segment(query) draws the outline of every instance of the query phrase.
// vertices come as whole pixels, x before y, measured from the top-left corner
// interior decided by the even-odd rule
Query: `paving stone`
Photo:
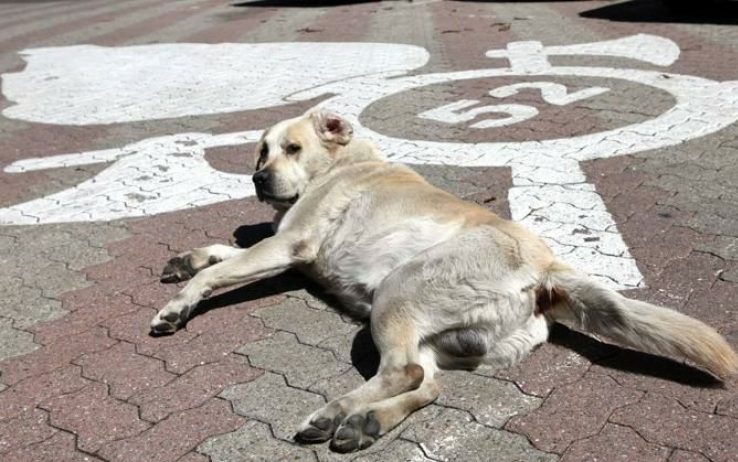
[[[722,416],[704,413],[684,408],[676,400],[656,394],[649,393],[641,402],[621,408],[614,412],[610,419],[612,422],[631,427],[650,442],[678,448],[700,453],[715,461],[733,461],[738,453],[738,440],[734,437],[738,432],[738,420]]]
[[[19,356],[24,355],[38,349],[41,345],[34,343],[32,334],[13,327],[13,320],[6,318],[0,318],[0,361]]]
[[[138,419],[138,411],[136,407],[122,402],[108,396],[107,388],[105,384],[96,383],[74,393],[50,399],[40,405],[50,413],[50,421],[53,426],[71,431],[77,435],[77,444],[80,449],[87,452],[94,453],[108,442],[132,437],[147,429],[151,425]]]
[[[448,461],[462,461],[469,462],[490,460],[490,455],[494,453],[494,460],[499,462],[524,460],[529,461],[555,461],[558,457],[537,450],[522,436],[503,430],[493,429],[474,422],[471,416],[465,412],[453,409],[446,409],[433,419],[424,422],[412,425],[402,433],[402,437],[421,444],[428,456],[433,460]]]
[[[339,315],[327,310],[321,311],[307,307],[306,303],[293,303],[289,297],[286,301],[274,306],[261,309],[253,313],[254,316],[261,318],[267,327],[294,333],[301,343],[316,345],[329,337],[352,337],[352,333],[357,330],[356,326],[344,322]]]
[[[711,253],[718,256],[723,259],[728,260],[738,260],[738,238],[727,236],[717,236],[713,242],[700,244],[696,245],[696,250]]]
[[[195,452],[190,452],[183,457],[178,460],[177,462],[210,462],[210,459],[206,456],[202,454]]]
[[[99,455],[110,462],[126,462],[142,460],[149,462],[174,462],[195,448],[201,441],[210,436],[233,431],[241,427],[244,421],[241,417],[233,415],[228,404],[221,400],[211,400],[202,406],[175,414],[153,426],[148,430],[132,438],[109,443],[100,450]]]
[[[563,453],[573,441],[598,434],[610,415],[615,409],[638,401],[644,393],[622,387],[610,378],[593,374],[588,374],[578,381],[555,389],[539,408],[523,416],[515,417],[508,422],[505,429],[526,435],[537,448],[550,452]]]
[[[366,379],[354,368],[351,368],[335,377],[327,377],[308,387],[310,391],[324,396],[328,401],[339,397],[353,390],[366,383]]]
[[[83,368],[83,376],[108,384],[110,396],[124,401],[134,394],[165,385],[177,377],[164,370],[164,364],[159,360],[136,353],[134,345],[129,343],[122,342],[108,349],[88,355],[83,355],[74,361]]]
[[[716,383],[714,378],[707,373],[668,359],[631,351],[625,351],[612,357],[604,359],[598,364],[592,366],[590,372],[609,376],[622,386],[637,390],[657,393],[677,399],[683,406],[711,414],[720,401],[735,395],[735,391],[731,390]]]
[[[22,276],[26,285],[38,288],[44,297],[53,298],[64,292],[78,288],[83,288],[92,284],[81,273],[73,271],[67,268],[66,264],[62,262],[51,261],[42,256],[42,261],[35,264],[29,262]]]
[[[46,373],[66,365],[73,359],[84,353],[91,353],[105,349],[118,342],[108,337],[106,331],[101,328],[96,328],[87,332],[65,338],[23,356],[9,359],[0,363],[0,369],[2,373],[2,381],[7,384],[14,384],[25,378]]]
[[[738,268],[727,270],[720,274],[720,279],[730,282],[734,283],[738,283]]]
[[[321,348],[330,350],[338,360],[352,365],[366,374],[373,375],[377,370],[380,358],[372,339],[370,330],[368,325],[360,326],[356,325],[349,334],[334,335],[327,338],[318,344]]]
[[[182,330],[173,335],[156,337],[149,335],[150,329],[150,322],[157,312],[156,310],[148,308],[142,308],[137,311],[101,323],[108,328],[110,337],[132,343],[136,345],[136,349],[139,353],[151,356],[155,355],[159,351],[167,348],[186,343],[194,338],[196,334]]]
[[[81,367],[71,365],[48,373],[28,378],[5,390],[0,396],[0,420],[8,419],[31,410],[37,405],[46,399],[74,392],[92,383],[81,376]]]
[[[325,404],[325,400],[319,395],[295,388],[289,387],[281,375],[268,372],[260,377],[248,383],[236,385],[226,389],[219,396],[232,402],[234,410],[237,414],[264,422],[270,423],[273,433],[280,439],[291,441],[300,423],[310,414]]]
[[[519,414],[525,414],[541,405],[542,399],[523,394],[514,384],[497,379],[480,376],[464,371],[444,371],[439,375],[438,380],[442,388],[437,404],[463,409],[470,412],[479,423],[493,427],[500,428],[512,417]]]
[[[481,368],[474,372],[486,375],[492,375],[507,380],[513,381],[527,394],[545,398],[556,388],[575,381],[584,375],[592,363],[583,354],[596,358],[607,354],[609,347],[591,338],[556,325],[551,334],[552,339],[557,338],[556,343],[544,343],[519,364],[507,369],[499,370]]]
[[[336,376],[347,370],[350,366],[337,362],[334,356],[328,351],[298,343],[294,335],[286,332],[278,332],[263,340],[245,345],[236,351],[240,354],[248,355],[251,365],[285,375],[289,384],[296,387],[305,388],[327,377]]]
[[[34,409],[24,413],[20,416],[12,419],[0,422],[0,454],[39,442],[49,438],[58,431],[48,425],[46,412],[38,409]]]
[[[669,462],[709,462],[709,459],[702,455],[697,453],[676,449],[668,459]]]
[[[353,460],[357,462],[380,462],[395,461],[418,462],[430,462],[432,459],[427,458],[418,444],[398,439],[393,441],[389,444],[380,452],[372,454],[361,454]]]
[[[159,349],[153,355],[165,361],[167,369],[179,375],[196,366],[219,361],[229,355],[244,343],[253,342],[264,337],[267,333],[262,324],[259,320],[240,312],[237,307],[228,307],[204,314],[202,317],[218,322],[200,321],[208,324],[208,328],[200,330],[193,326],[193,332],[198,335],[189,342]],[[178,331],[174,336],[179,335]]]
[[[215,396],[227,387],[239,383],[248,382],[263,374],[260,370],[250,367],[247,363],[246,358],[237,356],[228,356],[221,362],[195,367],[164,386],[143,391],[131,397],[129,402],[139,405],[141,418],[154,422],[160,421],[173,413],[199,406],[209,399]]]
[[[61,318],[46,322],[38,323],[28,329],[35,334],[35,341],[42,344],[49,344],[67,336],[84,332],[93,328],[102,322],[130,312],[136,311],[140,308],[133,304],[129,296],[119,293],[114,295],[99,297],[99,303],[88,303],[72,311]]]
[[[63,432],[58,432],[44,441],[37,444],[17,449],[2,455],[4,462],[85,462],[102,461],[98,458],[76,450],[74,435]]]
[[[564,454],[561,462],[582,462],[596,460],[618,461],[627,462],[633,461],[644,462],[662,462],[667,460],[671,448],[651,444],[642,439],[636,432],[629,428],[611,424],[606,424],[598,435],[582,440],[574,442]]]
[[[212,462],[251,461],[278,460],[303,461],[318,461],[317,457],[310,449],[275,439],[271,436],[268,426],[263,423],[251,420],[239,429],[230,433],[210,438],[198,447],[199,451],[209,456]]]
[[[40,288],[29,287],[23,283],[22,279],[15,277],[6,277],[0,285],[0,299],[4,300],[0,307],[0,316],[14,320],[16,328],[25,329],[39,322],[48,321],[60,318],[68,312],[62,308],[62,303],[58,300],[42,296]]]

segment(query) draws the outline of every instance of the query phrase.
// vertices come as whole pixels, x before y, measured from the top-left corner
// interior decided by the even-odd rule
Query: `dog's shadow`
[[[554,324],[548,342],[570,349],[597,365],[638,375],[662,379],[690,386],[715,388],[722,386],[722,382],[710,374],[690,365],[670,359],[628,349],[602,342],[589,336],[567,328],[562,325]],[[202,315],[210,310],[297,290],[305,290],[311,295],[319,299],[338,312],[342,312],[341,306],[336,299],[326,293],[317,284],[295,271],[289,271],[281,275],[237,288],[202,301],[191,317]],[[380,356],[372,339],[369,325],[365,324],[354,336],[350,353],[352,364],[366,380],[376,375],[379,364]],[[233,234],[237,245],[244,248],[249,247],[266,238],[273,235],[271,223],[241,226]]]
[[[549,342],[569,349],[584,357],[594,364],[610,369],[614,369],[632,374],[661,379],[695,387],[710,388],[721,388],[724,384],[711,374],[685,363],[668,358],[632,350],[600,341],[594,338],[559,324],[554,324],[549,337]]]

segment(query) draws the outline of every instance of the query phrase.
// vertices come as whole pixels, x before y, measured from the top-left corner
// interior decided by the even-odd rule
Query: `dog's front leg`
[[[204,269],[196,274],[181,292],[174,297],[151,321],[151,330],[155,333],[172,333],[184,324],[192,311],[201,300],[210,296],[213,290],[237,284],[249,283],[280,274],[296,263],[309,263],[314,257],[315,244],[308,239],[293,234],[283,233],[264,240],[247,249],[244,249],[231,258]]]
[[[196,248],[190,251],[182,253],[170,259],[165,266],[162,272],[161,278],[161,282],[167,283],[178,282],[191,279],[196,273],[208,267],[234,257],[244,252],[245,249],[230,246],[221,244],[215,244],[207,247]]]

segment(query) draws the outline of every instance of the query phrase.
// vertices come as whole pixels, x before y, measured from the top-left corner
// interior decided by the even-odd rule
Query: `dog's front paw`
[[[185,253],[172,258],[168,261],[163,270],[160,279],[161,282],[166,283],[172,283],[179,282],[191,279],[196,274],[197,270],[193,265],[192,256],[190,253]]]
[[[330,444],[330,448],[334,451],[342,453],[352,452],[364,449],[370,446],[379,438],[381,426],[373,411],[363,413],[358,413],[350,416],[343,421],[336,431]]]
[[[172,334],[178,330],[182,325],[183,321],[177,312],[167,312],[163,310],[157,313],[150,323],[151,334],[160,335]]]

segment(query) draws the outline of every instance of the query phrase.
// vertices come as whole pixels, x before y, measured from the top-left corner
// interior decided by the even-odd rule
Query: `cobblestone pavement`
[[[702,13],[691,21],[672,14],[656,0],[497,3],[453,1],[377,2],[322,5],[318,2],[192,0],[0,1],[0,70],[3,74],[0,128],[0,301],[0,461],[15,461],[367,461],[738,461],[738,381],[720,385],[688,364],[627,351],[562,328],[520,365],[507,370],[441,373],[442,396],[363,452],[338,456],[323,446],[296,446],[291,437],[304,415],[359,384],[374,372],[378,362],[367,328],[346,317],[314,286],[295,273],[214,295],[183,330],[169,337],[149,337],[148,322],[179,288],[157,281],[163,262],[180,251],[216,242],[249,245],[269,234],[272,213],[246,191],[253,160],[248,132],[298,114],[332,96],[321,90],[302,98],[284,99],[303,78],[313,87],[368,72],[421,75],[508,66],[504,59],[484,57],[487,50],[505,50],[509,42],[522,42],[526,66],[541,62],[534,41],[564,50],[549,60],[553,65],[643,70],[666,80],[692,75],[714,82],[738,81],[738,33],[734,12]],[[604,262],[602,274],[636,298],[670,306],[715,326],[738,348],[738,130],[735,85],[702,105],[703,117],[686,111],[680,124],[659,127],[678,139],[656,145],[637,136],[660,137],[641,126],[683,100],[641,81],[579,74],[545,79],[562,86],[570,99],[551,104],[540,88],[507,95],[508,108],[487,127],[469,127],[462,102],[439,117],[417,115],[464,99],[491,103],[490,88],[540,81],[540,77],[489,76],[424,85],[373,101],[360,114],[361,125],[390,138],[455,143],[505,142],[524,150],[520,142],[572,138],[633,125],[632,131],[581,148],[621,154],[553,160],[546,168],[527,163],[429,162],[416,168],[442,188],[543,229],[553,245],[586,264]],[[107,73],[113,56],[74,61],[92,48],[60,48],[84,43],[116,48],[132,44],[219,43],[362,42],[413,45],[385,55],[339,47],[314,55],[300,48],[293,60],[279,61],[272,54],[213,48],[216,57],[246,72],[263,72],[263,82],[235,75],[204,98],[197,91],[212,82],[191,52],[170,81],[193,79],[187,92],[171,91],[159,101],[139,96],[166,86],[169,80],[132,64]],[[147,145],[132,143],[184,133],[231,134],[236,138],[207,138],[198,169],[182,169],[200,137],[185,137],[160,161],[156,140]],[[162,181],[168,168],[179,168],[176,187],[160,189],[140,174],[147,167]],[[636,37],[637,45],[605,46],[606,52],[563,47]],[[521,193],[530,190],[540,203],[521,216]],[[556,172],[573,159],[578,179],[556,180]],[[159,64],[178,66],[178,46],[155,58]],[[217,98],[242,84],[245,104]],[[705,95],[709,85],[688,78],[681,86]],[[117,181],[102,181],[114,168],[130,168]],[[262,88],[284,74],[276,97]],[[47,162],[55,155],[93,152],[96,160],[73,155]],[[70,189],[81,193],[72,201],[54,195]],[[196,190],[203,194],[173,205],[181,195]],[[114,218],[104,219],[114,203],[121,207]],[[575,191],[562,203],[553,192]],[[638,33],[670,39],[651,43]],[[151,152],[131,167],[135,153]],[[206,173],[219,181],[197,183]],[[136,112],[145,105],[151,117]],[[238,61],[241,51],[252,61]]]

